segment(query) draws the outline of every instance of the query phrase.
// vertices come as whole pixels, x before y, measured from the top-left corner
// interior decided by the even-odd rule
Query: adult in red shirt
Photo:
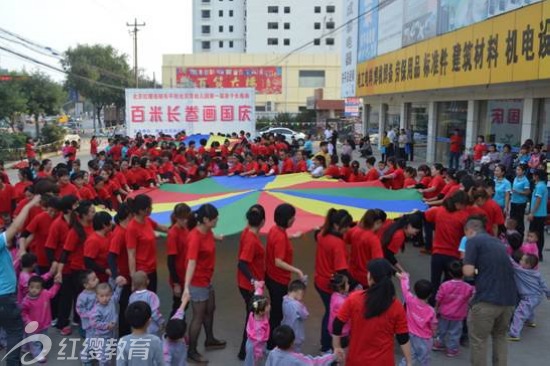
[[[52,172],[53,166],[53,162],[49,159],[43,159],[38,168],[37,177],[40,178],[50,177]]]
[[[30,163],[31,161],[36,159],[36,155],[35,146],[34,142],[32,138],[27,138],[26,144],[25,147],[26,155],[29,162]]]
[[[84,261],[86,268],[95,272],[101,282],[107,282],[112,273],[108,265],[108,258],[110,242],[110,236],[112,229],[112,218],[110,214],[104,211],[95,213],[92,224],[94,231],[91,235],[89,235],[84,243]]]
[[[418,191],[423,194],[426,199],[431,199],[429,198],[437,197],[441,192],[446,184],[444,179],[442,175],[443,167],[441,163],[435,163],[431,169],[431,174],[432,178],[427,188],[419,189]]]
[[[24,168],[18,170],[18,174],[19,182],[13,186],[14,200],[18,203],[25,198],[25,189],[33,184],[33,177],[32,172],[30,168]]]
[[[434,294],[436,294],[441,282],[442,275],[449,279],[447,271],[448,265],[452,262],[461,258],[459,250],[459,246],[461,239],[464,235],[464,226],[470,213],[467,209],[469,198],[466,192],[459,190],[449,197],[445,199],[442,206],[432,208],[425,212],[425,220],[435,225],[435,234],[433,240],[433,246],[431,260],[431,281],[434,288]]]
[[[56,174],[58,178],[59,196],[62,197],[73,195],[74,197],[79,195],[78,189],[70,181],[70,176],[68,170],[64,168],[58,169]]]
[[[90,144],[90,154],[92,159],[94,159],[97,157],[98,151],[99,142],[96,136],[95,135],[91,137]]]
[[[381,243],[385,259],[401,272],[406,272],[394,255],[405,250],[405,243],[408,238],[412,238],[418,235],[423,226],[422,215],[419,213],[415,213],[411,214],[407,214],[394,221],[384,232],[382,236]]]
[[[365,291],[358,291],[351,293],[344,303],[333,323],[333,337],[334,353],[342,360],[345,356],[347,366],[382,366],[395,365],[394,352],[394,338],[397,339],[406,360],[406,365],[412,365],[411,351],[410,347],[406,313],[402,304],[395,296],[395,290],[392,280],[394,269],[386,259],[375,259],[370,262],[368,267],[369,277],[369,288]],[[350,323],[350,344],[346,355],[341,346],[341,335],[344,324]]]
[[[339,159],[337,155],[332,155],[330,159],[330,163],[325,170],[324,175],[331,178],[338,179],[340,178],[340,169],[338,166]]]
[[[73,210],[78,202],[78,198],[74,196],[67,196],[60,199],[58,209],[61,213],[53,222],[49,230],[45,245],[45,251],[49,262],[49,266],[56,264],[61,261],[61,257],[66,238],[70,229],[70,222]],[[62,294],[73,293],[73,288],[74,284],[70,275],[70,270],[67,265],[61,272],[63,281],[59,292],[54,298],[52,302],[52,312],[58,320],[56,327],[61,330],[69,324],[69,316],[71,312],[72,298],[69,297],[64,303],[60,301],[63,296]]]
[[[220,349],[225,348],[227,342],[214,338],[213,329],[215,302],[215,295],[212,281],[215,265],[216,250],[213,230],[218,222],[218,211],[213,205],[204,204],[194,214],[197,225],[190,232],[188,236],[187,265],[185,280],[184,294],[189,295],[193,313],[189,329],[189,339],[188,358],[196,363],[203,363],[208,362],[197,350],[198,339],[204,323],[206,336],[205,349]]]
[[[462,137],[460,133],[459,129],[455,129],[452,136],[450,138],[450,148],[449,169],[459,169],[459,161],[462,149],[463,141]]]
[[[380,241],[375,232],[382,226],[382,219],[379,215],[376,209],[371,209],[366,211],[361,220],[358,224],[347,232],[345,238],[346,243],[350,245],[349,266],[349,270],[350,276],[354,282],[361,284],[364,288],[368,287],[367,272],[368,263],[374,259],[384,257]]]
[[[245,303],[245,320],[242,341],[238,356],[240,360],[244,360],[246,356],[246,342],[247,338],[246,327],[250,310],[250,306],[254,291],[256,281],[264,281],[265,273],[265,260],[266,252],[260,240],[259,234],[261,229],[265,223],[265,209],[260,205],[254,205],[246,212],[246,217],[248,224],[242,233],[240,239],[238,255],[238,266],[237,281],[240,293]]]
[[[293,266],[294,251],[286,230],[292,226],[295,220],[296,210],[291,204],[281,204],[275,209],[274,216],[275,225],[269,230],[266,247],[266,286],[269,291],[271,301],[270,324],[271,335],[268,344],[268,348],[273,346],[272,336],[274,329],[280,325],[283,317],[282,306],[283,298],[287,293],[288,286],[290,282],[292,273],[295,273],[300,279],[304,277],[303,271]],[[293,237],[299,237],[298,234]]]
[[[387,164],[389,165],[389,169],[387,173],[378,179],[383,182],[386,187],[394,190],[398,190],[403,188],[405,179],[404,174],[405,161],[403,160],[396,162],[396,160],[393,156],[387,159]]]
[[[108,260],[110,271],[111,269],[112,279],[122,275],[127,281],[127,284],[123,286],[119,302],[119,313],[124,314],[128,305],[130,294],[131,296],[131,280],[128,259],[128,254],[126,244],[126,229],[132,217],[129,205],[124,201],[119,207],[114,219],[116,225],[110,238]],[[125,316],[119,316],[119,337],[129,334],[131,330]]]
[[[375,168],[376,159],[372,156],[371,156],[366,159],[367,171],[367,173],[365,177],[365,181],[373,181],[378,180],[380,175],[379,171]]]
[[[172,225],[169,230],[167,236],[167,264],[169,272],[169,280],[173,295],[172,316],[181,305],[181,297],[186,274],[187,262],[188,236],[188,223],[189,219],[192,214],[191,208],[185,203],[180,203],[175,206],[171,215],[171,219]]]
[[[504,225],[505,219],[501,208],[491,197],[489,191],[492,189],[485,187],[477,187],[471,191],[471,196],[475,206],[470,207],[471,214],[479,214],[486,217],[486,230],[489,235],[497,236],[499,231],[500,226]]]
[[[157,287],[157,269],[156,238],[155,231],[166,232],[169,230],[164,226],[158,224],[149,217],[152,211],[152,201],[150,197],[144,194],[139,194],[133,199],[126,200],[128,203],[134,216],[127,226],[126,235],[126,240],[129,262],[130,275],[132,275],[137,271],[143,271],[148,275],[149,283],[148,289],[156,293]]]
[[[44,207],[44,211],[36,216],[34,216],[24,230],[22,235],[24,239],[20,241],[20,251],[24,252],[29,251],[35,254],[37,258],[37,262],[39,273],[43,274],[49,271],[51,267],[46,254],[45,245],[53,222],[58,214],[59,200],[57,197],[49,197]]]
[[[442,205],[444,199],[453,195],[457,191],[461,189],[461,186],[458,178],[462,176],[457,174],[456,169],[448,169],[445,178],[446,184],[441,191],[437,197],[429,198],[424,201],[430,206],[438,206]]]
[[[473,149],[474,155],[473,153],[473,158],[475,162],[479,162],[480,161],[482,157],[484,152],[487,150],[487,146],[485,142],[484,136],[480,135],[477,137],[477,141],[476,145],[474,145]]]
[[[0,215],[3,221],[6,226],[11,223],[11,217],[15,207],[15,197],[13,188],[11,185],[7,184],[0,180]]]
[[[331,296],[333,292],[331,281],[332,276],[336,273],[342,274],[349,278],[345,244],[343,237],[353,222],[351,215],[345,210],[338,210],[331,208],[328,212],[322,229],[317,235],[317,248],[315,262],[315,272],[314,281],[315,287],[320,296],[325,308],[325,312],[322,320],[321,335],[321,352],[328,352],[332,347],[331,338],[328,328],[328,324],[330,309]]]
[[[60,304],[66,304],[69,308],[68,314],[70,314],[70,307],[73,308],[74,314],[76,314],[75,307],[77,298],[82,290],[81,277],[86,269],[84,262],[84,243],[88,236],[93,233],[92,221],[95,214],[95,208],[92,202],[88,201],[81,201],[73,212],[70,222],[70,229],[65,240],[58,268],[57,276],[61,277],[66,265],[69,271],[67,278],[73,284],[66,292],[61,294],[60,299]],[[60,325],[61,334],[65,336],[72,333],[71,325],[67,322],[62,329]],[[73,319],[79,322],[79,317],[75,315]]]

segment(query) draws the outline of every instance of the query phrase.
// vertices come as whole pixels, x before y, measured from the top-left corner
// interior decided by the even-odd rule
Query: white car
[[[64,138],[64,141],[70,141],[68,142],[76,141],[79,147],[80,147],[81,141],[81,139],[79,135],[78,134],[68,133],[67,133]]]
[[[280,127],[271,127],[266,129],[259,131],[259,135],[270,133],[277,135],[281,135],[285,136],[286,141],[290,142],[292,137],[294,137],[298,142],[302,143],[306,140],[306,135],[303,133],[294,131],[288,128]]]

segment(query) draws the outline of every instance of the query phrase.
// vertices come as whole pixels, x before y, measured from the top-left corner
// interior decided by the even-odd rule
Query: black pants
[[[410,146],[409,147],[409,161],[414,161],[414,144],[410,143],[406,145]]]
[[[325,308],[325,312],[322,320],[321,333],[321,352],[327,352],[331,350],[332,346],[332,338],[328,330],[328,326],[330,310],[330,306],[331,294],[324,291],[319,288],[320,287],[315,286],[316,289],[320,296],[322,301]]]
[[[250,306],[251,300],[253,296],[253,292],[247,290],[240,287],[239,286],[239,290],[242,297],[245,303],[245,308],[246,314],[245,318],[243,336],[239,352],[239,355],[244,357],[246,354],[246,346],[247,336],[246,327],[250,310]]]
[[[544,238],[545,232],[544,234],[544,229],[546,217],[538,217],[536,215],[530,223],[529,230],[532,231],[536,232],[538,235],[539,239],[537,244],[539,252],[539,258],[542,262],[543,258]],[[546,202],[542,202],[541,204],[546,204]]]
[[[148,290],[156,293],[157,291],[157,286],[158,282],[157,271],[151,273],[147,273],[148,280],[149,280]]]
[[[424,239],[425,249],[430,251],[432,250],[433,234],[433,233],[435,229],[435,224],[425,221],[424,222]]]
[[[283,297],[287,294],[288,290],[288,285],[279,283],[273,280],[266,276],[266,286],[269,291],[271,302],[271,309],[269,322],[270,324],[270,337],[267,346],[269,350],[274,348],[273,340],[272,338],[274,329],[279,326],[283,318],[283,312],[282,307]]]
[[[454,257],[446,255],[438,254],[432,254],[431,259],[431,281],[433,288],[432,296],[430,303],[435,304],[435,296],[437,292],[442,281],[441,280],[443,275],[445,281],[450,279],[448,272],[448,267],[450,263],[458,259]]]
[[[131,332],[131,328],[128,323],[125,313],[129,303],[129,298],[131,294],[131,286],[132,285],[128,284],[123,286],[120,297],[119,302],[119,337],[130,334]]]
[[[58,329],[62,329],[70,325],[70,318],[71,310],[73,313],[73,321],[80,324],[80,318],[76,310],[76,303],[78,296],[83,289],[83,286],[81,282],[83,271],[75,271],[68,274],[63,275],[63,280],[59,294],[59,299],[57,319],[58,319],[57,326]]]
[[[7,350],[12,350],[9,355],[6,359],[6,366],[17,366],[21,365],[21,357],[20,348],[13,350],[12,349],[24,338],[24,327],[20,308],[17,304],[17,298],[15,294],[7,295],[0,296],[0,328],[4,329],[6,334]]]
[[[511,203],[510,212],[510,217],[516,220],[517,222],[517,230],[523,237],[525,230],[525,225],[524,223],[525,219],[526,203],[522,204],[516,203]]]

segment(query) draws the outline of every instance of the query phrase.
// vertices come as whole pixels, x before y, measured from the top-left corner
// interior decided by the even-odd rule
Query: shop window
[[[329,13],[335,13],[335,6],[331,5],[326,7],[326,12]]]
[[[277,22],[268,22],[267,24],[267,28],[271,30],[275,30],[279,28]]]
[[[274,14],[279,12],[279,7],[277,6],[268,6],[268,13],[270,13]]]
[[[325,70],[299,70],[299,87],[316,88],[325,87]]]
[[[210,10],[202,10],[201,13],[201,18],[204,19],[210,19]]]
[[[449,160],[449,147],[450,149],[449,139],[455,129],[458,129],[460,134],[464,135],[466,130],[468,107],[468,101],[458,101],[456,102],[441,102],[437,103],[437,108],[436,147],[436,155],[434,161],[437,162],[443,162],[444,165],[447,165]]]
[[[278,45],[278,38],[268,38],[267,40],[267,44],[270,45]]]

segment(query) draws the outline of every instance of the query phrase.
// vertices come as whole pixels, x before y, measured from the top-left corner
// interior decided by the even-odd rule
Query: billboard
[[[446,33],[484,20],[487,18],[488,5],[488,0],[440,0],[438,19],[438,34]]]
[[[178,87],[193,88],[254,88],[258,94],[282,94],[282,67],[176,67],[176,83]]]
[[[403,0],[387,0],[380,3],[378,23],[378,41],[377,50],[378,56],[401,48],[402,44],[403,14]]]
[[[361,102],[360,98],[346,98],[345,100],[345,104],[344,117],[350,118],[355,117],[359,117],[360,115],[360,106]]]
[[[341,76],[341,97],[343,98],[355,96],[355,80],[357,60],[357,44],[358,40],[357,35],[358,29],[357,25],[358,7],[357,0],[345,0],[344,5],[343,18],[345,26],[342,35]]]
[[[542,0],[488,0],[488,16],[490,17],[498,15],[515,9],[541,1]]]
[[[357,62],[362,62],[372,58],[376,57],[377,53],[378,29],[378,0],[359,0],[358,35],[358,53]]]
[[[435,36],[437,29],[437,22],[438,0],[404,0],[404,10],[402,44],[406,46]]]
[[[154,134],[163,133],[173,135],[183,130],[190,134],[200,133],[204,134],[215,133],[230,133],[242,130],[251,133],[255,131],[255,93],[253,88],[214,89],[200,89],[190,88],[188,89],[126,89],[126,128],[128,136],[133,136],[139,132],[143,134]]]
[[[550,79],[550,2],[539,3],[457,30],[375,58],[357,65],[357,96],[362,97],[366,96],[448,88]]]

